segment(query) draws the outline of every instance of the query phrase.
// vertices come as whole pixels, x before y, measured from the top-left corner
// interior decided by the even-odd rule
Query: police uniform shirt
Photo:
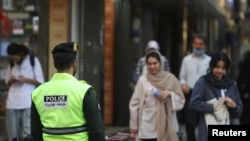
[[[84,99],[83,100],[83,108],[84,106],[83,112],[85,116],[84,118],[86,119],[88,127],[88,133],[89,131],[88,137],[89,135],[89,141],[106,141],[102,139],[104,139],[104,135],[103,130],[104,132],[104,127],[103,122],[99,122],[103,120],[104,119],[102,119],[100,107],[97,99],[94,93],[94,92],[93,88],[89,88],[85,95]],[[33,138],[33,140],[38,141],[43,141],[43,136],[42,138],[43,131],[41,130],[43,126],[40,120],[40,117],[34,103],[32,101],[31,112],[32,110],[31,116],[33,116],[31,121],[33,136],[37,138]]]

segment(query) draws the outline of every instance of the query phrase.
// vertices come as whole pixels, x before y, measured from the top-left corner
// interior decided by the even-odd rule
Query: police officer
[[[104,132],[104,127],[99,104],[97,99],[94,93],[94,89],[89,84],[81,82],[74,77],[76,71],[77,65],[76,59],[78,44],[71,42],[63,43],[56,45],[52,52],[53,57],[54,61],[54,65],[57,70],[57,72],[52,76],[51,80],[38,87],[32,94],[31,121],[31,129],[32,139],[35,141],[105,141]]]

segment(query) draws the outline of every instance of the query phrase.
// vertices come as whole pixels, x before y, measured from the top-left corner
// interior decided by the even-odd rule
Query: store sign
[[[49,56],[49,79],[55,71],[54,69],[52,57],[50,52],[57,44],[68,41],[68,4],[68,0],[50,0],[49,3]]]
[[[1,5],[0,6],[0,31],[1,37],[5,37],[5,36],[7,37],[11,35],[12,25],[11,20],[9,18],[8,13],[4,11]]]

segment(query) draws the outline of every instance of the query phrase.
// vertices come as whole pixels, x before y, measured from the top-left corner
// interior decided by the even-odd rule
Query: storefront
[[[225,0],[210,0],[212,2],[196,0],[179,0],[175,1],[171,0],[114,0],[26,0],[25,4],[23,0],[1,0],[2,9],[0,13],[8,13],[3,15],[7,17],[11,30],[7,27],[5,31],[1,31],[0,41],[1,43],[0,60],[1,80],[4,76],[4,66],[6,66],[7,56],[4,48],[12,41],[23,42],[27,43],[32,53],[38,56],[41,62],[44,72],[45,79],[48,80],[55,71],[51,55],[51,51],[56,44],[69,41],[78,42],[80,46],[78,60],[79,65],[77,75],[77,79],[84,79],[94,86],[99,95],[103,111],[104,123],[108,125],[127,125],[129,120],[129,114],[128,105],[135,83],[133,79],[134,67],[140,57],[144,55],[145,47],[148,40],[153,39],[157,40],[161,47],[161,53],[169,58],[172,73],[173,72],[177,77],[182,57],[190,50],[190,39],[194,33],[200,33],[205,34],[208,38],[210,46],[208,50],[213,51],[220,48],[223,44],[225,40],[225,22],[223,18],[225,16],[218,5]]]
[[[5,73],[6,67],[8,64],[8,57],[7,52],[6,50],[8,45],[13,42],[24,44],[30,49],[31,54],[37,54],[38,43],[39,25],[39,9],[40,9],[39,5],[38,0],[15,1],[13,0],[2,0],[0,4],[0,19],[1,23],[0,28],[0,80],[0,116],[3,116],[4,114],[5,101],[6,97],[6,92],[8,88],[4,81],[5,77]]]

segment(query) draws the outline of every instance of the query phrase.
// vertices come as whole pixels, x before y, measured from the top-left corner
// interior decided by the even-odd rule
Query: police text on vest
[[[44,107],[47,108],[67,108],[68,106],[68,102],[67,95],[46,95],[48,96],[44,96]]]

